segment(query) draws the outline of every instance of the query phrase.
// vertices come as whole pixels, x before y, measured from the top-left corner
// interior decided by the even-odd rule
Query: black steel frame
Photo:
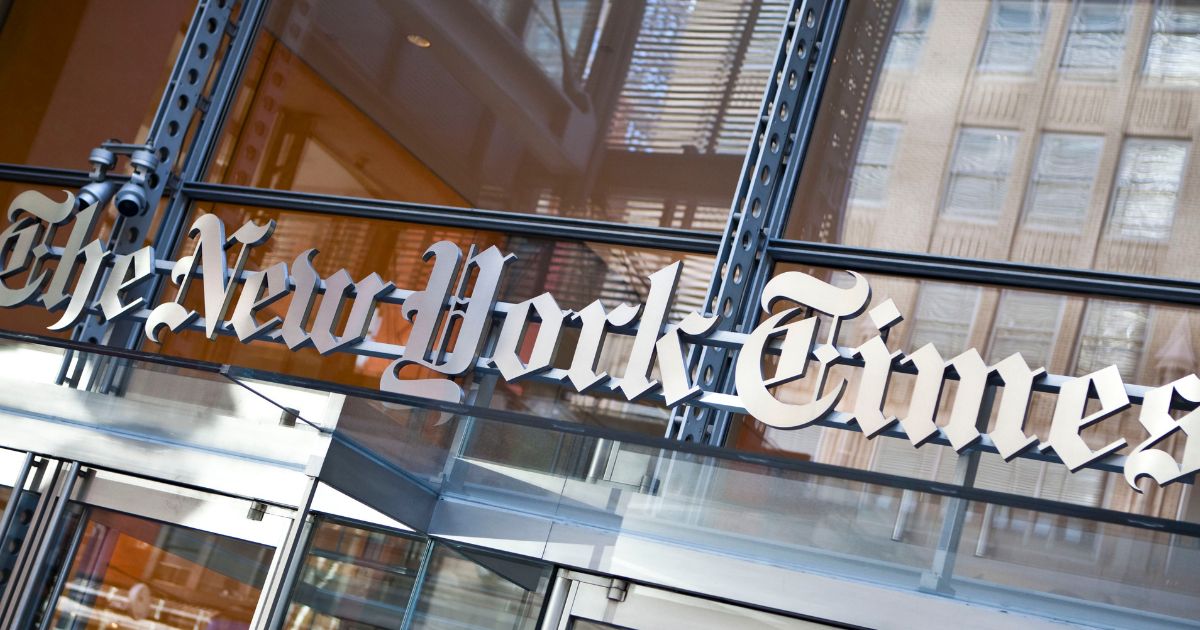
[[[784,239],[782,234],[816,120],[816,114],[848,0],[793,0],[789,22],[781,35],[774,77],[764,92],[761,119],[747,152],[725,233],[617,224],[592,220],[251,188],[203,182],[251,50],[268,0],[243,0],[238,28],[234,31],[178,177],[162,183],[169,200],[155,244],[159,251],[173,250],[181,238],[190,206],[197,201],[250,205],[317,213],[494,230],[519,235],[662,249],[715,256],[709,306],[710,313],[730,313],[729,330],[746,330],[758,317],[752,297],[777,263],[794,263],[918,278],[1149,301],[1183,307],[1200,306],[1200,282],[1077,269],[1047,268],[1016,263],[868,249]],[[447,405],[295,379],[296,383],[488,418],[549,429],[632,442],[676,451],[773,466],[796,471],[1151,530],[1200,537],[1200,525],[976,489],[967,484],[949,484],[737,451],[723,446],[729,421],[728,415],[690,411],[674,420],[661,439],[475,407]],[[117,347],[103,348],[0,331],[0,337],[46,343],[114,358],[157,362],[210,371],[217,367],[200,362],[161,357],[138,351],[136,334],[113,340]],[[0,163],[0,180],[76,188],[89,182],[87,171]],[[691,360],[717,368],[711,385],[729,391],[728,358],[723,350],[707,353],[697,350]],[[198,13],[213,0],[199,0]],[[182,57],[176,68],[184,68],[188,60]],[[153,129],[164,124],[160,114]]]
[[[618,224],[596,220],[286,191],[211,183],[202,181],[255,39],[254,35],[266,9],[267,0],[244,0],[240,17],[178,177],[166,191],[170,198],[155,244],[159,251],[173,250],[180,239],[191,203],[205,201],[424,224],[496,230],[518,235],[661,249],[715,256],[709,311],[735,313],[725,321],[730,329],[746,330],[758,320],[755,305],[746,300],[769,276],[776,263],[796,263],[901,276],[1152,301],[1175,306],[1200,306],[1200,282],[1067,268],[1046,268],[1023,264],[861,248],[781,238],[807,148],[847,0],[793,0],[788,24],[781,35],[774,77],[764,94],[759,127],[751,140],[725,234],[663,227]],[[720,446],[724,441],[729,417],[693,408],[666,430],[668,437]],[[88,182],[87,171],[0,163],[0,180],[76,188]],[[716,366],[714,385],[729,391],[726,350],[718,348],[707,356],[697,350],[692,360]],[[137,350],[141,337],[132,334],[112,345]],[[737,266],[746,281],[736,283],[733,278]],[[197,13],[202,14],[210,0],[201,0]]]

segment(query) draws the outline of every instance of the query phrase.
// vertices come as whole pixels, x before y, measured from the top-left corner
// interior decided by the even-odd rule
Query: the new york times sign
[[[244,269],[249,251],[269,240],[275,224],[246,223],[230,235],[216,215],[199,215],[189,231],[195,254],[160,262],[150,246],[126,255],[114,255],[99,239],[87,242],[101,210],[95,205],[76,210],[74,195],[60,203],[32,190],[18,196],[7,209],[9,224],[0,235],[0,307],[38,305],[63,314],[49,329],[63,331],[91,313],[109,320],[142,319],[148,340],[197,326],[211,339],[225,332],[245,343],[268,338],[294,350],[310,345],[321,354],[362,349],[375,308],[382,301],[402,301],[402,316],[413,325],[405,346],[396,350],[380,381],[381,390],[458,401],[463,391],[452,379],[484,364],[509,381],[548,375],[581,392],[603,386],[631,400],[660,392],[668,407],[687,402],[748,413],[769,426],[785,429],[803,428],[831,415],[847,391],[847,381],[827,379],[831,367],[850,358],[863,367],[847,416],[870,438],[897,422],[916,447],[941,431],[958,452],[983,439],[976,421],[989,383],[999,383],[995,422],[986,436],[1005,460],[1031,448],[1053,451],[1072,471],[1129,446],[1121,439],[1094,450],[1081,438],[1080,431],[1131,406],[1117,366],[1061,381],[1048,435],[1031,435],[1025,428],[1032,392],[1047,373],[1015,354],[989,366],[973,348],[947,360],[930,344],[907,354],[888,347],[885,332],[902,320],[891,299],[865,313],[876,334],[846,355],[837,348],[839,326],[864,314],[872,297],[866,278],[853,273],[853,287],[837,287],[800,272],[785,272],[768,281],[760,300],[766,318],[749,334],[737,336],[733,394],[704,391],[689,372],[687,356],[693,346],[711,341],[719,318],[696,312],[674,322],[668,317],[681,266],[677,262],[650,275],[645,305],[608,307],[597,301],[578,311],[563,310],[549,292],[506,308],[498,320],[497,292],[503,274],[515,258],[492,247],[467,258],[453,242],[436,242],[424,254],[430,277],[423,290],[407,292],[374,273],[355,281],[344,269],[322,279],[312,265],[316,250],[305,251],[289,265],[280,262],[260,271]],[[1200,377],[1190,375],[1145,392],[1139,418],[1147,437],[1128,452],[1123,473],[1132,487],[1144,475],[1164,486],[1200,470],[1200,409],[1173,418],[1170,407],[1177,396],[1188,407],[1200,402]],[[916,377],[905,417],[889,417],[882,409],[893,370],[902,365]],[[596,371],[607,333],[632,334],[635,338],[620,375]],[[153,276],[160,264],[171,267],[172,297],[159,305],[145,304],[133,291]],[[807,376],[816,380],[814,399],[801,403],[783,401],[773,393],[777,386]],[[563,325],[580,327],[579,341],[568,364],[553,365]],[[943,386],[951,370],[959,381],[947,418],[936,418]],[[1180,461],[1156,446],[1181,430],[1188,437]],[[398,372],[416,365],[443,378],[401,379]],[[500,328],[490,356],[480,356],[494,320]],[[266,317],[261,310],[286,298],[286,315]],[[442,331],[452,324],[456,332],[450,348],[438,347]],[[183,297],[197,289],[202,295],[199,311],[189,308]],[[61,250],[51,245],[58,231],[68,232]],[[766,355],[777,354],[773,369],[763,370]],[[1088,396],[1098,398],[1098,409],[1088,414]],[[820,314],[833,325],[819,326]]]

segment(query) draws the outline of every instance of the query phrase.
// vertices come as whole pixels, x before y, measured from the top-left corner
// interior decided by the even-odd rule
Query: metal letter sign
[[[989,441],[1006,461],[1028,449],[1051,450],[1073,471],[1128,446],[1122,439],[1093,450],[1079,432],[1129,407],[1131,399],[1115,365],[1076,378],[1056,377],[1058,397],[1047,436],[1027,435],[1026,423],[1032,392],[1048,377],[1044,368],[1030,368],[1019,352],[989,366],[974,348],[948,359],[930,344],[907,354],[887,346],[887,332],[903,318],[890,298],[868,310],[872,293],[866,278],[852,271],[853,286],[842,288],[800,272],[784,272],[767,283],[759,301],[765,318],[750,334],[714,333],[719,318],[698,311],[672,322],[669,313],[681,269],[677,262],[649,275],[647,301],[640,308],[621,303],[610,310],[598,300],[578,311],[564,310],[548,292],[513,305],[496,301],[502,276],[515,257],[492,247],[465,257],[459,246],[446,240],[429,246],[423,260],[432,267],[425,288],[415,291],[399,289],[373,273],[357,282],[343,269],[322,280],[312,264],[317,250],[304,251],[290,266],[279,262],[264,270],[245,270],[250,251],[269,240],[275,224],[246,223],[227,238],[225,226],[215,215],[199,215],[189,233],[195,253],[173,261],[156,260],[152,247],[117,256],[98,240],[82,244],[97,222],[98,207],[78,208],[73,194],[60,203],[32,190],[16,197],[8,209],[9,226],[0,235],[0,307],[36,304],[65,312],[51,328],[59,331],[89,314],[144,322],[146,338],[157,343],[163,331],[232,335],[244,343],[260,340],[281,343],[294,350],[310,345],[322,355],[339,351],[391,358],[379,384],[382,390],[459,402],[464,392],[454,379],[476,368],[492,369],[510,381],[537,377],[582,391],[603,389],[632,400],[659,395],[669,408],[684,403],[747,413],[767,425],[782,429],[800,429],[839,413],[871,438],[897,423],[915,447],[940,434],[960,453],[985,439],[978,421],[989,383],[1003,383]],[[1200,403],[1200,377],[1190,375],[1144,393],[1139,420],[1148,435],[1124,460],[1125,479],[1135,490],[1141,476],[1165,485],[1200,471],[1200,408],[1175,419],[1171,402]],[[736,350],[735,395],[702,390],[700,375],[688,373],[687,355],[691,345],[722,345]],[[404,348],[366,340],[378,303],[398,303],[412,328]],[[174,299],[150,308],[139,298],[127,302],[126,292],[155,274],[167,272],[177,288]],[[633,335],[633,344],[620,377],[596,370],[608,334]],[[916,377],[905,417],[885,416],[884,403],[892,375],[900,368]],[[837,343],[841,326],[865,313],[874,335],[854,349],[840,349]],[[804,402],[780,399],[773,389],[802,377],[814,379],[814,399]],[[856,394],[835,412],[849,388],[845,378],[830,379],[833,366],[860,364]],[[945,382],[953,375],[958,382],[948,418],[939,427],[937,413]],[[557,357],[563,327],[581,329],[572,358]],[[1156,446],[1179,432],[1187,438],[1180,461]],[[260,318],[259,311],[290,295],[285,317]],[[199,284],[202,313],[183,305],[188,292]],[[491,356],[481,357],[491,326],[499,326]],[[52,246],[56,234],[72,223],[64,248]],[[405,378],[400,372],[411,365],[425,378]],[[229,249],[237,252],[233,269],[228,268]]]

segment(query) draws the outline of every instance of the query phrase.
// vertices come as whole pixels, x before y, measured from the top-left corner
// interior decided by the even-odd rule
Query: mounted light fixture
[[[418,34],[409,34],[406,38],[409,43],[420,48],[429,48],[432,44],[430,40],[423,36]]]
[[[89,156],[89,162],[94,166],[88,177],[93,181],[81,188],[76,198],[78,208],[85,208],[95,204],[102,205],[106,204],[117,188],[116,182],[106,181],[107,173],[116,164],[116,154],[104,148],[97,148],[92,150]]]
[[[130,159],[134,171],[129,180],[121,187],[116,196],[116,205],[119,213],[128,217],[136,216],[144,212],[148,205],[148,177],[158,166],[158,158],[150,151],[142,149],[133,152]]]

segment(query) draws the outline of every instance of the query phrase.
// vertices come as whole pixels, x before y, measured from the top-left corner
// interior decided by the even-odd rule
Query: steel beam
[[[674,228],[620,224],[596,220],[550,215],[527,214],[502,211],[334,196],[288,191],[276,191],[237,186],[196,182],[184,185],[183,192],[190,200],[272,208],[358,218],[402,221],[423,224],[496,231],[510,234],[671,250],[688,253],[716,254],[721,237],[718,233]]]
[[[1024,289],[1075,293],[1092,297],[1112,297],[1193,306],[1200,305],[1200,281],[1136,275],[1086,269],[1055,268],[1009,261],[971,259],[921,253],[884,251],[841,245],[778,239],[771,242],[767,251],[773,261],[851,270],[932,280],[996,285]]]
[[[842,0],[794,0],[781,39],[777,58],[743,167],[728,224],[718,254],[705,308],[707,314],[722,317],[721,330],[746,330],[754,321],[743,313],[757,313],[753,279],[765,275],[766,244],[782,230],[800,156],[804,155],[844,10]],[[723,443],[731,414],[690,408],[674,416],[667,433],[682,440],[715,444]],[[711,391],[729,391],[732,356],[723,349],[697,348],[691,358],[698,385]]]

